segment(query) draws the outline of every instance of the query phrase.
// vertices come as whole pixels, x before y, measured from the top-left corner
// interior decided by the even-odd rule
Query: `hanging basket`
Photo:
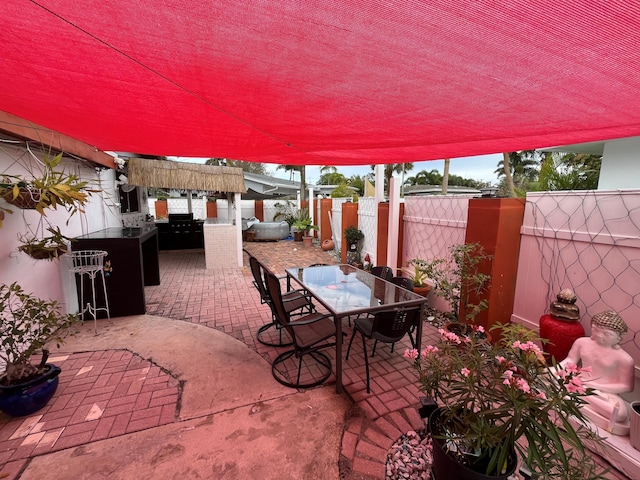
[[[63,244],[49,246],[43,247],[26,244],[18,247],[19,250],[35,259],[41,259],[52,260],[66,253],[67,253],[67,245]]]
[[[21,209],[35,209],[40,201],[41,195],[41,189],[30,189],[26,187],[19,187],[19,194],[14,198],[14,188],[3,188],[0,192],[0,197],[9,203]]]

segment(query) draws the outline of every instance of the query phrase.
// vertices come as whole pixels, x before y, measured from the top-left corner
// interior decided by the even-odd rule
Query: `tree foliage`
[[[548,153],[542,162],[539,177],[539,189],[546,191],[569,190],[578,190],[597,189],[601,163],[601,156],[584,154],[562,153]]]
[[[245,172],[250,173],[262,175],[266,175],[268,173],[264,164],[256,162],[249,162],[237,160],[233,160],[224,158],[210,158],[204,163],[207,165],[222,166],[226,166],[240,168]]]

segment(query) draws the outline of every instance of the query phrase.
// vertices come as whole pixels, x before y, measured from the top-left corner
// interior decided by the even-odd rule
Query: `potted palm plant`
[[[62,343],[61,331],[70,327],[76,320],[76,316],[62,313],[58,302],[51,300],[44,300],[25,292],[21,286],[15,282],[10,285],[0,284],[0,358],[5,366],[5,371],[0,377],[0,410],[12,416],[21,416],[30,414],[42,408],[54,394],[57,388],[60,368],[47,362],[49,351],[43,347],[54,338],[58,346]],[[41,351],[41,360],[37,363],[31,363],[32,356]]]
[[[533,333],[520,325],[501,325],[500,340],[494,344],[475,336],[462,337],[441,328],[441,341],[435,346],[428,346],[422,352],[407,350],[403,356],[414,360],[421,390],[437,401],[438,407],[429,418],[429,430],[432,436],[433,456],[433,469],[438,479],[506,479],[516,468],[516,454],[521,457],[537,479],[601,479],[599,468],[585,449],[585,440],[595,440],[595,436],[588,427],[580,407],[593,391],[582,384],[580,367],[548,365]]]
[[[407,266],[413,267],[413,270],[409,272],[408,277],[411,281],[413,285],[413,292],[425,297],[431,289],[431,285],[428,281],[428,275],[427,268],[428,262],[419,258],[414,258],[407,263]]]
[[[307,209],[303,207],[299,212],[296,219],[292,225],[294,229],[294,240],[299,241],[303,241],[305,246],[310,246],[312,241],[313,237],[309,235],[309,230],[316,230],[319,228],[315,225],[313,225],[311,217],[310,217]]]

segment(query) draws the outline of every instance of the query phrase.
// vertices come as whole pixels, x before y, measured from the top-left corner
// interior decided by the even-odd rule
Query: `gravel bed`
[[[431,468],[432,458],[431,441],[430,436],[423,431],[418,432],[410,431],[401,436],[390,448],[387,457],[385,479],[388,480],[407,479],[416,480],[427,480],[431,478]]]

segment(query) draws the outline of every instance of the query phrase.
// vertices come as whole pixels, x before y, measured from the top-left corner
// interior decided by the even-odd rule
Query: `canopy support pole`
[[[399,229],[400,197],[400,186],[398,183],[398,179],[392,177],[389,186],[389,215],[388,232],[387,255],[387,266],[393,269],[394,275],[397,275],[398,255]]]
[[[242,217],[241,198],[241,194],[236,192],[234,194],[235,216],[237,252],[237,262],[239,267],[243,267],[242,232]]]

